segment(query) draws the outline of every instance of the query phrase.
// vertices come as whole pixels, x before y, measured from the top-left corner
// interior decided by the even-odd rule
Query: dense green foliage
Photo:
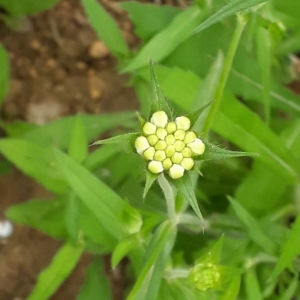
[[[128,256],[131,263],[127,274],[134,279],[127,292],[127,300],[240,299],[255,300],[263,299],[272,300],[296,299],[300,297],[300,288],[298,283],[300,246],[299,187],[300,161],[300,98],[283,85],[293,79],[288,72],[288,57],[300,50],[300,6],[294,0],[233,0],[224,6],[224,0],[197,1],[186,10],[131,1],[121,3],[120,7],[128,13],[142,42],[136,52],[131,52],[114,20],[96,0],[82,0],[87,16],[99,36],[119,60],[120,72],[128,74],[140,100],[141,114],[147,119],[151,110],[149,99],[151,78],[148,68],[149,58],[154,61],[158,82],[164,94],[170,101],[176,115],[183,115],[207,107],[196,121],[197,131],[208,142],[221,147],[206,159],[223,157],[226,149],[227,159],[210,162],[197,162],[203,176],[191,171],[189,181],[175,184],[175,188],[162,179],[156,184],[150,174],[146,176],[139,156],[105,143],[90,154],[87,146],[104,132],[122,124],[124,133],[137,131],[139,126],[136,116],[131,112],[97,116],[79,116],[62,119],[41,127],[34,127],[23,124],[1,124],[8,137],[0,140],[0,154],[28,175],[34,178],[55,195],[52,201],[33,199],[24,204],[12,206],[5,214],[12,220],[40,230],[53,237],[64,240],[64,245],[41,275],[29,299],[47,300],[73,269],[83,251],[94,252],[95,258],[87,272],[87,278],[77,299],[83,300],[112,299],[99,255],[112,252],[112,266],[116,267],[124,256]],[[0,98],[6,94],[8,82],[8,65],[6,52],[0,48]],[[244,151],[258,154],[257,158],[237,158],[235,154]],[[170,197],[175,199],[175,220],[170,210]],[[204,218],[204,227],[188,203]],[[101,170],[108,170],[106,177]]]

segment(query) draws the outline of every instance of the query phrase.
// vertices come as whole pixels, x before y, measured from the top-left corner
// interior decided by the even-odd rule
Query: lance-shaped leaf
[[[203,155],[201,155],[199,159],[205,161],[209,161],[214,160],[231,158],[238,157],[242,157],[246,156],[251,157],[256,157],[259,155],[255,153],[254,153],[238,151],[233,151],[221,148],[215,145],[209,143],[205,143],[206,145],[206,149]]]
[[[197,33],[222,20],[241,11],[245,10],[257,5],[267,2],[269,0],[232,0],[226,5],[210,17],[197,27],[193,32],[193,33]]]
[[[193,209],[196,214],[200,219],[203,227],[203,217],[199,207],[198,204],[193,185],[189,174],[187,174],[181,178],[174,180],[172,180],[172,183],[180,194],[187,200]]]
[[[151,81],[151,93],[152,93],[150,101],[150,114],[157,111],[165,111],[170,119],[171,117],[172,119],[172,114],[171,109],[167,100],[163,94],[161,89],[158,83],[156,75],[154,71],[153,64],[152,60],[149,60],[150,75]]]
[[[127,133],[129,134],[124,134],[109,138],[108,139],[100,140],[92,144],[91,146],[98,145],[112,144],[116,144],[120,146],[120,150],[121,149],[127,152],[135,152],[134,149],[134,145],[135,139],[141,134],[139,133]]]

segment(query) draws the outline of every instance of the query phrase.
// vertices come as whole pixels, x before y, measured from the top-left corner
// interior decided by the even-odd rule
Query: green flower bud
[[[183,158],[183,159],[180,164],[185,170],[189,170],[193,168],[194,164],[194,160],[191,158]]]
[[[158,128],[156,132],[157,137],[162,140],[164,140],[167,135],[167,133],[166,129],[160,128]]]
[[[167,114],[163,111],[158,111],[154,113],[153,114],[150,120],[152,123],[158,127],[164,128],[167,124],[168,122],[168,118]]]
[[[203,154],[205,150],[205,146],[203,142],[201,140],[197,138],[194,142],[190,143],[187,145],[192,151],[193,155],[199,155]]]
[[[219,284],[220,276],[217,266],[210,263],[205,263],[197,265],[192,269],[192,270],[189,276],[190,279],[194,285],[196,289],[200,290],[200,291],[204,292],[211,289],[218,288]]]
[[[185,143],[181,141],[176,141],[174,144],[175,150],[178,152],[182,151],[185,147]]]
[[[176,132],[174,134],[175,139],[178,140],[184,140],[185,136],[185,133],[187,133],[183,130],[176,130]]]
[[[170,158],[166,158],[163,162],[164,171],[165,170],[169,170],[173,164],[172,163],[171,159]]]
[[[149,148],[145,151],[144,151],[143,155],[146,160],[153,160],[155,152],[155,151],[154,147],[151,147]]]
[[[175,135],[169,134],[168,134],[165,139],[165,140],[168,146],[169,145],[173,145],[174,144],[176,140],[174,136]]]
[[[155,149],[158,150],[163,150],[167,147],[167,143],[164,141],[160,140],[160,142],[159,140],[155,146]]]
[[[176,179],[181,178],[184,174],[184,169],[181,165],[175,164],[173,164],[169,170],[169,175],[172,179]]]
[[[154,161],[149,162],[148,166],[148,170],[153,173],[156,174],[163,172],[164,169],[163,166],[162,162],[158,161],[156,161],[152,160]]]
[[[190,128],[190,121],[187,117],[183,116],[179,117],[178,116],[175,120],[176,126],[177,124],[177,129],[185,130],[189,130]]]
[[[154,146],[158,141],[159,140],[157,136],[155,135],[151,135],[147,137],[148,141],[151,146]]]
[[[192,152],[190,148],[186,147],[181,151],[181,152],[183,156],[183,157],[188,158],[192,157]]]
[[[166,155],[165,151],[161,150],[159,150],[155,152],[154,156],[154,160],[159,161],[164,161],[162,160],[166,159]]]
[[[167,132],[170,134],[170,133],[174,133],[176,131],[177,127],[175,122],[169,122],[166,127]]]
[[[149,148],[150,146],[147,139],[143,136],[138,137],[135,141],[135,147],[138,154],[142,154],[145,150]]]
[[[165,150],[166,155],[167,157],[171,157],[175,152],[175,147],[172,145],[168,146],[167,147]]]
[[[181,153],[177,152],[175,152],[171,158],[171,161],[176,164],[180,164],[183,159],[183,155]]]
[[[150,135],[155,134],[157,127],[153,124],[149,122],[146,122],[143,127],[143,131],[144,135]]]
[[[185,137],[184,139],[184,143],[188,144],[189,143],[194,142],[197,137],[197,134],[196,136],[195,132],[190,131],[188,132],[187,132]]]

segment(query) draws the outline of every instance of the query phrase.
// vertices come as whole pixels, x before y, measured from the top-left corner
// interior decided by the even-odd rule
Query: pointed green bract
[[[197,33],[222,20],[241,11],[248,9],[260,4],[267,2],[269,0],[232,0],[221,9],[214,14],[197,27],[193,32],[193,33]]]
[[[107,139],[97,141],[90,146],[99,145],[112,144],[116,144],[120,146],[120,150],[121,149],[127,152],[135,152],[134,148],[134,144],[136,139],[140,134],[141,133],[127,133],[129,134],[124,134],[112,137]]]
[[[158,174],[154,174],[147,169],[146,170],[146,182],[143,193],[143,198],[145,199],[149,190],[158,177],[159,176]]]
[[[200,158],[200,160],[208,161],[213,160],[224,159],[238,157],[256,157],[259,155],[255,153],[244,152],[238,151],[233,151],[221,148],[217,146],[210,143],[206,143],[206,149],[204,153]]]
[[[172,115],[170,107],[166,100],[158,83],[155,72],[154,71],[153,64],[152,60],[149,60],[150,75],[151,81],[151,87],[152,93],[150,101],[150,114],[151,114],[158,111],[165,111],[170,119],[172,119]]]
[[[185,174],[182,178],[175,180],[172,181],[172,183],[176,188],[181,195],[187,200],[196,214],[199,218],[203,227],[203,217],[199,207],[198,204],[194,188],[191,181],[190,176],[189,174]]]

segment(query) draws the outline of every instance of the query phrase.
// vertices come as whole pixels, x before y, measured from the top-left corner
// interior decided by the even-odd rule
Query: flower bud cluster
[[[146,122],[143,126],[142,131],[142,135],[137,138],[135,142],[135,146],[137,153],[143,156],[146,161],[148,161],[148,170],[154,174],[158,174],[164,171],[168,172],[169,176],[174,179],[181,178],[186,170],[192,169],[194,165],[194,161],[193,157],[203,154],[205,147],[204,143],[198,138],[195,132],[189,131],[191,124],[189,119],[185,116],[177,117],[174,122],[169,122],[168,117],[164,111],[156,111],[151,117],[150,122]]]

